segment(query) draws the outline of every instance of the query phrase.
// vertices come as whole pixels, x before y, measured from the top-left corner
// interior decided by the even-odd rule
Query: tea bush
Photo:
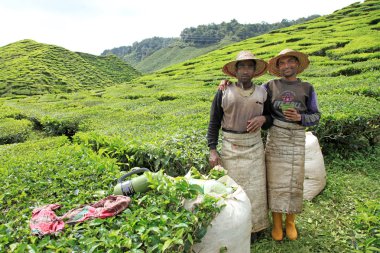
[[[376,107],[377,101],[374,99],[367,97],[365,101],[362,100],[360,96],[342,94],[328,95],[321,95],[319,98],[322,110],[323,120],[314,129],[322,144],[322,147],[325,154],[336,153],[336,147],[343,147],[339,153],[347,155],[354,151],[363,151],[367,148],[375,145],[375,138],[380,135],[378,124],[380,121],[380,109]],[[330,109],[322,107],[326,104],[330,104]],[[366,116],[362,116],[364,111],[366,112]]]
[[[211,221],[220,211],[221,207],[216,205],[217,199],[209,197],[192,212],[185,210],[182,205],[184,198],[193,199],[200,193],[200,187],[189,185],[187,181],[180,177],[171,179],[159,172],[157,177],[153,178],[147,174],[152,190],[142,196],[139,193],[132,197],[132,201],[128,209],[121,214],[104,220],[98,219],[70,226],[66,225],[64,231],[56,235],[46,236],[40,239],[31,235],[28,226],[33,208],[53,203],[59,203],[62,207],[57,211],[57,215],[61,215],[71,209],[97,201],[111,194],[117,178],[121,176],[120,169],[117,165],[115,159],[108,158],[98,155],[82,145],[72,145],[65,137],[57,137],[44,140],[2,146],[0,154],[1,173],[0,200],[0,232],[0,252],[8,251],[19,252],[30,250],[37,252],[48,251],[66,251],[100,252],[112,250],[114,252],[161,252],[165,251],[174,252],[190,252],[191,246],[203,237]],[[23,152],[23,156],[17,155]]]
[[[202,132],[193,132],[189,134],[173,136],[171,139],[162,141],[160,144],[131,142],[120,137],[108,137],[92,132],[88,133],[78,133],[74,138],[74,142],[79,143],[91,148],[98,153],[106,156],[116,158],[122,169],[127,170],[134,167],[146,167],[155,172],[163,168],[168,175],[175,176],[184,175],[192,166],[197,168],[204,174],[209,170],[207,156],[207,148],[206,140]]]
[[[24,119],[18,120],[11,118],[3,118],[0,122],[0,145],[20,142],[24,142],[28,137],[33,128],[33,124],[28,120]]]
[[[49,93],[72,92],[83,89],[107,86],[128,81],[140,75],[137,71],[115,56],[107,56],[103,57],[80,53],[75,53],[58,46],[43,44],[30,40],[22,40],[5,46],[0,48],[0,63],[2,66],[2,70],[0,74],[0,83],[6,83],[6,86],[0,86],[0,96],[23,95],[36,95]]]
[[[379,234],[380,228],[380,203],[375,199],[371,199],[373,200],[368,200],[363,203],[357,203],[357,207],[358,213],[355,220],[356,234],[357,241],[355,243],[356,252],[375,252],[380,250],[380,238]]]

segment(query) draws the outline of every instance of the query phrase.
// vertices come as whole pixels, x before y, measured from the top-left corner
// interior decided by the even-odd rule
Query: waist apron
[[[228,175],[238,184],[242,187],[250,200],[251,204],[252,228],[252,232],[257,232],[266,228],[269,227],[267,199],[266,180],[265,160],[263,143],[261,137],[260,131],[255,133],[237,134],[233,133],[223,132],[223,138],[221,156],[224,168],[228,171]]]
[[[283,122],[275,119],[272,126],[268,132],[265,154],[267,173],[268,195],[268,201],[269,209],[273,212],[292,213],[296,214],[302,212],[303,194],[305,152],[305,128],[299,124]]]

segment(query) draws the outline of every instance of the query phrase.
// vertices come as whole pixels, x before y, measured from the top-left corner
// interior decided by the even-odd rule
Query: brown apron
[[[242,187],[250,200],[252,209],[251,213],[252,219],[252,232],[256,232],[269,227],[268,214],[266,183],[266,175],[264,150],[260,130],[255,133],[235,134],[236,133],[223,132],[223,140],[221,156],[224,168],[228,171],[228,175],[238,184]]]
[[[267,138],[265,153],[267,173],[268,195],[268,202],[269,208],[272,212],[293,213],[298,213],[302,212],[304,173],[305,149],[305,127],[298,124],[280,121],[275,119],[273,125],[269,130]]]

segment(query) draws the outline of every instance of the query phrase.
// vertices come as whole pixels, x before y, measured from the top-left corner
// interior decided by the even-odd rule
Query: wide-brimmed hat
[[[249,60],[254,60],[256,63],[255,71],[253,76],[256,77],[263,75],[266,72],[268,64],[264,60],[257,58],[254,54],[249,51],[242,51],[240,52],[239,52],[236,58],[236,60],[229,62],[223,66],[222,71],[226,74],[233,77],[236,77],[236,63],[240,61]]]
[[[290,49],[284,49],[276,56],[269,60],[268,69],[269,73],[280,77],[281,75],[279,69],[277,65],[277,61],[282,57],[287,56],[293,56],[297,58],[299,62],[299,66],[297,71],[297,75],[298,74],[302,72],[308,67],[310,62],[307,55],[301,52]]]

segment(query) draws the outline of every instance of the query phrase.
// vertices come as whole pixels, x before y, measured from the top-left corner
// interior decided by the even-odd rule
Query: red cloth
[[[95,204],[89,205],[71,210],[61,217],[69,224],[72,223],[82,222],[88,219],[97,218],[105,218],[117,215],[119,213],[128,207],[131,200],[128,196],[115,195],[117,196],[111,195],[106,198],[101,200]]]
[[[60,205],[56,204],[50,204],[39,208],[35,208],[32,212],[32,218],[30,223],[30,227],[32,231],[32,235],[33,234],[41,236],[48,234],[56,233],[64,229],[64,222],[57,216],[56,215],[53,210],[60,208]]]
[[[32,213],[32,218],[30,223],[30,227],[32,231],[32,234],[42,236],[48,234],[55,234],[64,229],[65,221],[69,224],[76,223],[95,218],[105,218],[117,215],[118,214],[128,207],[131,200],[129,196],[111,195],[95,203],[71,210],[59,218],[53,211],[61,207],[59,204],[51,204],[43,206],[44,207],[34,209]]]

